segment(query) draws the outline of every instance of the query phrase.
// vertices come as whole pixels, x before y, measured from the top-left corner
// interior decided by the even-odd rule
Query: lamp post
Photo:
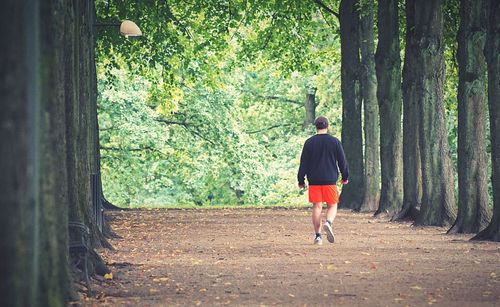
[[[96,170],[91,173],[92,198],[93,208],[97,226],[99,231],[103,232],[103,224],[104,220],[103,215],[104,210],[103,201],[106,201],[102,189],[102,184],[100,176],[101,174],[100,168],[99,139],[99,131],[97,115],[97,107],[95,113],[96,118],[95,139],[95,158],[98,165]],[[129,20],[124,20],[120,23],[114,22],[91,22],[90,25],[93,25],[91,33],[95,47],[96,33],[96,27],[119,27],[120,34],[126,37],[138,37],[142,36],[142,32],[138,26],[133,22]],[[93,20],[96,21],[95,11],[90,11],[91,6],[89,4],[89,11]],[[94,75],[94,77],[97,83],[97,75]],[[93,61],[95,62],[95,57],[93,57]],[[93,74],[96,74],[95,69]]]
[[[126,37],[138,37],[142,36],[142,32],[138,26],[132,21],[128,20],[124,20],[120,23],[113,23],[115,22],[107,23],[95,23],[94,26],[97,27],[119,27],[120,33],[121,34]]]

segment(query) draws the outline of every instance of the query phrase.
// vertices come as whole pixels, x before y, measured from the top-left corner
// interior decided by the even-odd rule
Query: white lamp
[[[126,37],[135,37],[142,36],[142,33],[139,27],[133,22],[129,20],[125,20],[121,23],[120,28],[120,33]]]

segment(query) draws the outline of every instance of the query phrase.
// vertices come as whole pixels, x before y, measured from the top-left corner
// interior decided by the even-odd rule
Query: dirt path
[[[193,305],[270,305],[307,306],[340,305],[384,306],[418,306],[432,304],[440,306],[500,306],[500,243],[468,242],[469,236],[458,235],[448,236],[443,228],[416,228],[407,223],[391,223],[363,214],[340,211],[335,223],[337,243],[329,244],[324,237],[323,247],[312,245],[313,238],[311,230],[309,209],[286,210],[256,209],[222,210],[151,210],[111,213],[113,229],[123,238],[110,241],[117,251],[100,251],[113,272],[113,280],[95,279],[92,284],[98,294],[97,298],[84,299],[85,305],[138,306]]]

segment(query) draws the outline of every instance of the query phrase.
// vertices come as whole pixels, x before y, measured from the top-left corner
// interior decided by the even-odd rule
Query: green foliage
[[[99,98],[99,115],[103,180],[106,196],[114,203],[126,206],[153,206],[171,205],[298,204],[307,201],[296,190],[296,171],[303,141],[315,132],[313,128],[303,130],[305,90],[311,87],[317,88],[317,115],[327,115],[332,123],[331,133],[340,137],[341,111],[339,25],[335,16],[312,1],[275,0],[271,1],[201,1],[181,2],[148,0],[136,2],[99,0],[96,4],[98,20],[113,22],[124,19],[135,20],[145,35],[138,39],[123,39],[114,28],[97,28],[97,50]],[[458,19],[458,1],[444,1],[446,75],[445,94],[446,121],[452,158],[456,166],[457,154],[457,98],[458,70],[456,62]],[[404,56],[405,11],[400,1],[400,25],[402,52]],[[339,0],[321,1],[333,11],[337,10]]]
[[[132,40],[119,37],[114,29],[98,28],[97,54],[99,83],[99,113],[103,182],[106,195],[111,201],[121,205],[216,204],[252,204],[301,203],[305,200],[297,193],[295,176],[302,143],[313,131],[302,132],[306,87],[318,87],[318,112],[329,116],[340,123],[339,47],[332,20],[329,25],[320,17],[318,7],[312,3],[292,1],[269,1],[247,2],[201,1],[175,3],[166,1],[117,2],[96,1],[97,13],[100,21],[134,20],[142,29],[144,37]],[[339,134],[340,124],[333,130]]]
[[[271,63],[263,60],[224,74],[225,83],[217,82],[217,88],[206,86],[200,81],[189,86],[181,86],[182,97],[172,104],[173,97],[159,97],[157,86],[162,83],[152,82],[141,76],[128,73],[126,69],[115,68],[105,73],[106,65],[99,65],[99,115],[103,182],[106,195],[111,201],[122,206],[195,204],[199,205],[262,204],[299,204],[304,202],[304,196],[298,194],[296,186],[296,174],[300,152],[304,139],[313,133],[313,129],[302,131],[304,112],[305,89],[313,83],[318,87],[318,111],[330,117],[333,123],[340,123],[341,113],[338,79],[331,80],[329,76],[334,70],[339,71],[339,65],[329,65],[321,75],[304,75],[298,72],[285,76]],[[175,105],[169,112],[158,106]],[[339,135],[340,125],[334,125],[333,133]],[[159,98],[168,100],[161,104],[154,101]]]

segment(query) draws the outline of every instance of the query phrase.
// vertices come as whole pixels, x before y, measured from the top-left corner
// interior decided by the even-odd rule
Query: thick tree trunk
[[[41,164],[40,172],[41,176],[41,200],[42,205],[40,230],[40,234],[58,234],[47,236],[41,236],[40,247],[41,251],[40,260],[41,272],[43,277],[40,281],[41,291],[48,293],[49,297],[46,303],[50,306],[52,297],[67,299],[69,286],[68,269],[68,245],[67,241],[68,201],[67,166],[65,162],[66,152],[66,144],[65,131],[66,127],[64,91],[64,53],[65,19],[58,16],[64,16],[66,9],[66,1],[56,0],[40,2],[40,16],[44,19],[40,19],[40,62],[41,109],[40,118],[41,132],[40,136]]]
[[[380,150],[381,172],[381,194],[376,215],[386,213],[392,215],[402,209],[403,195],[403,186],[402,127],[401,123],[402,107],[401,84],[401,67],[399,33],[399,16],[397,0],[379,0],[378,5],[378,42],[375,60],[378,85],[377,90],[377,97],[379,106],[380,122]]]
[[[314,122],[316,117],[316,104],[315,97],[317,88],[307,88],[306,92],[305,109],[305,115],[303,128],[305,129],[309,127],[310,125],[315,123]]]
[[[0,274],[2,278],[0,285],[0,306],[64,306],[68,298],[69,288],[67,229],[67,206],[68,200],[65,157],[64,80],[62,58],[64,27],[64,18],[57,18],[64,13],[64,1],[46,1],[6,1],[0,14],[5,40],[9,42],[0,50],[0,93],[1,97],[0,128],[0,168],[2,172],[0,200],[2,211],[0,218]]]
[[[415,0],[406,0],[405,10],[406,12],[406,23],[405,54],[403,70],[403,81],[402,85],[403,103],[403,206],[400,212],[392,218],[398,220],[408,219],[413,220],[417,218],[419,208],[421,203],[422,193],[421,159],[420,154],[419,127],[419,115],[417,107],[416,78],[415,74],[418,64],[416,60],[417,42],[415,23]]]
[[[340,4],[341,59],[341,80],[342,102],[342,142],[349,165],[349,184],[344,186],[340,197],[339,206],[343,208],[358,209],[361,205],[364,196],[363,187],[363,159],[362,136],[361,107],[359,73],[360,68],[359,51],[359,18],[357,4],[357,0],[342,0]]]
[[[485,228],[490,220],[491,216],[488,206],[487,169],[485,141],[485,128],[486,72],[486,63],[483,51],[486,39],[488,0],[462,0],[460,4],[460,27],[458,41],[458,55],[459,75],[458,98],[458,181],[459,188],[458,213],[457,219],[448,233],[476,233]]]
[[[69,219],[73,221],[81,221],[91,229],[91,239],[93,247],[110,247],[96,223],[96,219],[92,205],[92,192],[91,175],[99,172],[98,138],[97,111],[97,92],[94,53],[94,16],[95,12],[94,1],[79,0],[70,2],[71,6],[68,11],[68,19],[74,21],[71,25],[74,35],[68,36],[66,43],[66,79],[69,83],[66,88],[67,95],[66,106],[68,150],[67,159],[70,173],[68,174],[70,202]]]
[[[444,118],[443,88],[444,76],[444,50],[442,4],[442,0],[434,1],[415,1],[415,30],[418,43],[416,50],[417,67],[416,71],[416,88],[419,119],[419,133],[422,174],[422,201],[420,213],[416,221],[416,225],[430,225],[443,226],[450,225],[456,219],[453,172],[447,139],[447,135]]]
[[[489,21],[485,51],[487,64],[488,76],[488,100],[489,108],[492,157],[492,175],[493,197],[494,202],[493,215],[490,223],[487,228],[480,232],[474,239],[485,240],[500,241],[500,55],[500,22],[500,2],[496,0],[491,0],[489,10]]]
[[[360,30],[361,62],[361,84],[364,114],[364,138],[365,142],[364,151],[364,199],[358,211],[369,212],[377,210],[380,198],[380,140],[379,109],[377,101],[377,81],[375,68],[374,47],[374,31],[373,8],[373,1],[364,1],[361,9]]]

